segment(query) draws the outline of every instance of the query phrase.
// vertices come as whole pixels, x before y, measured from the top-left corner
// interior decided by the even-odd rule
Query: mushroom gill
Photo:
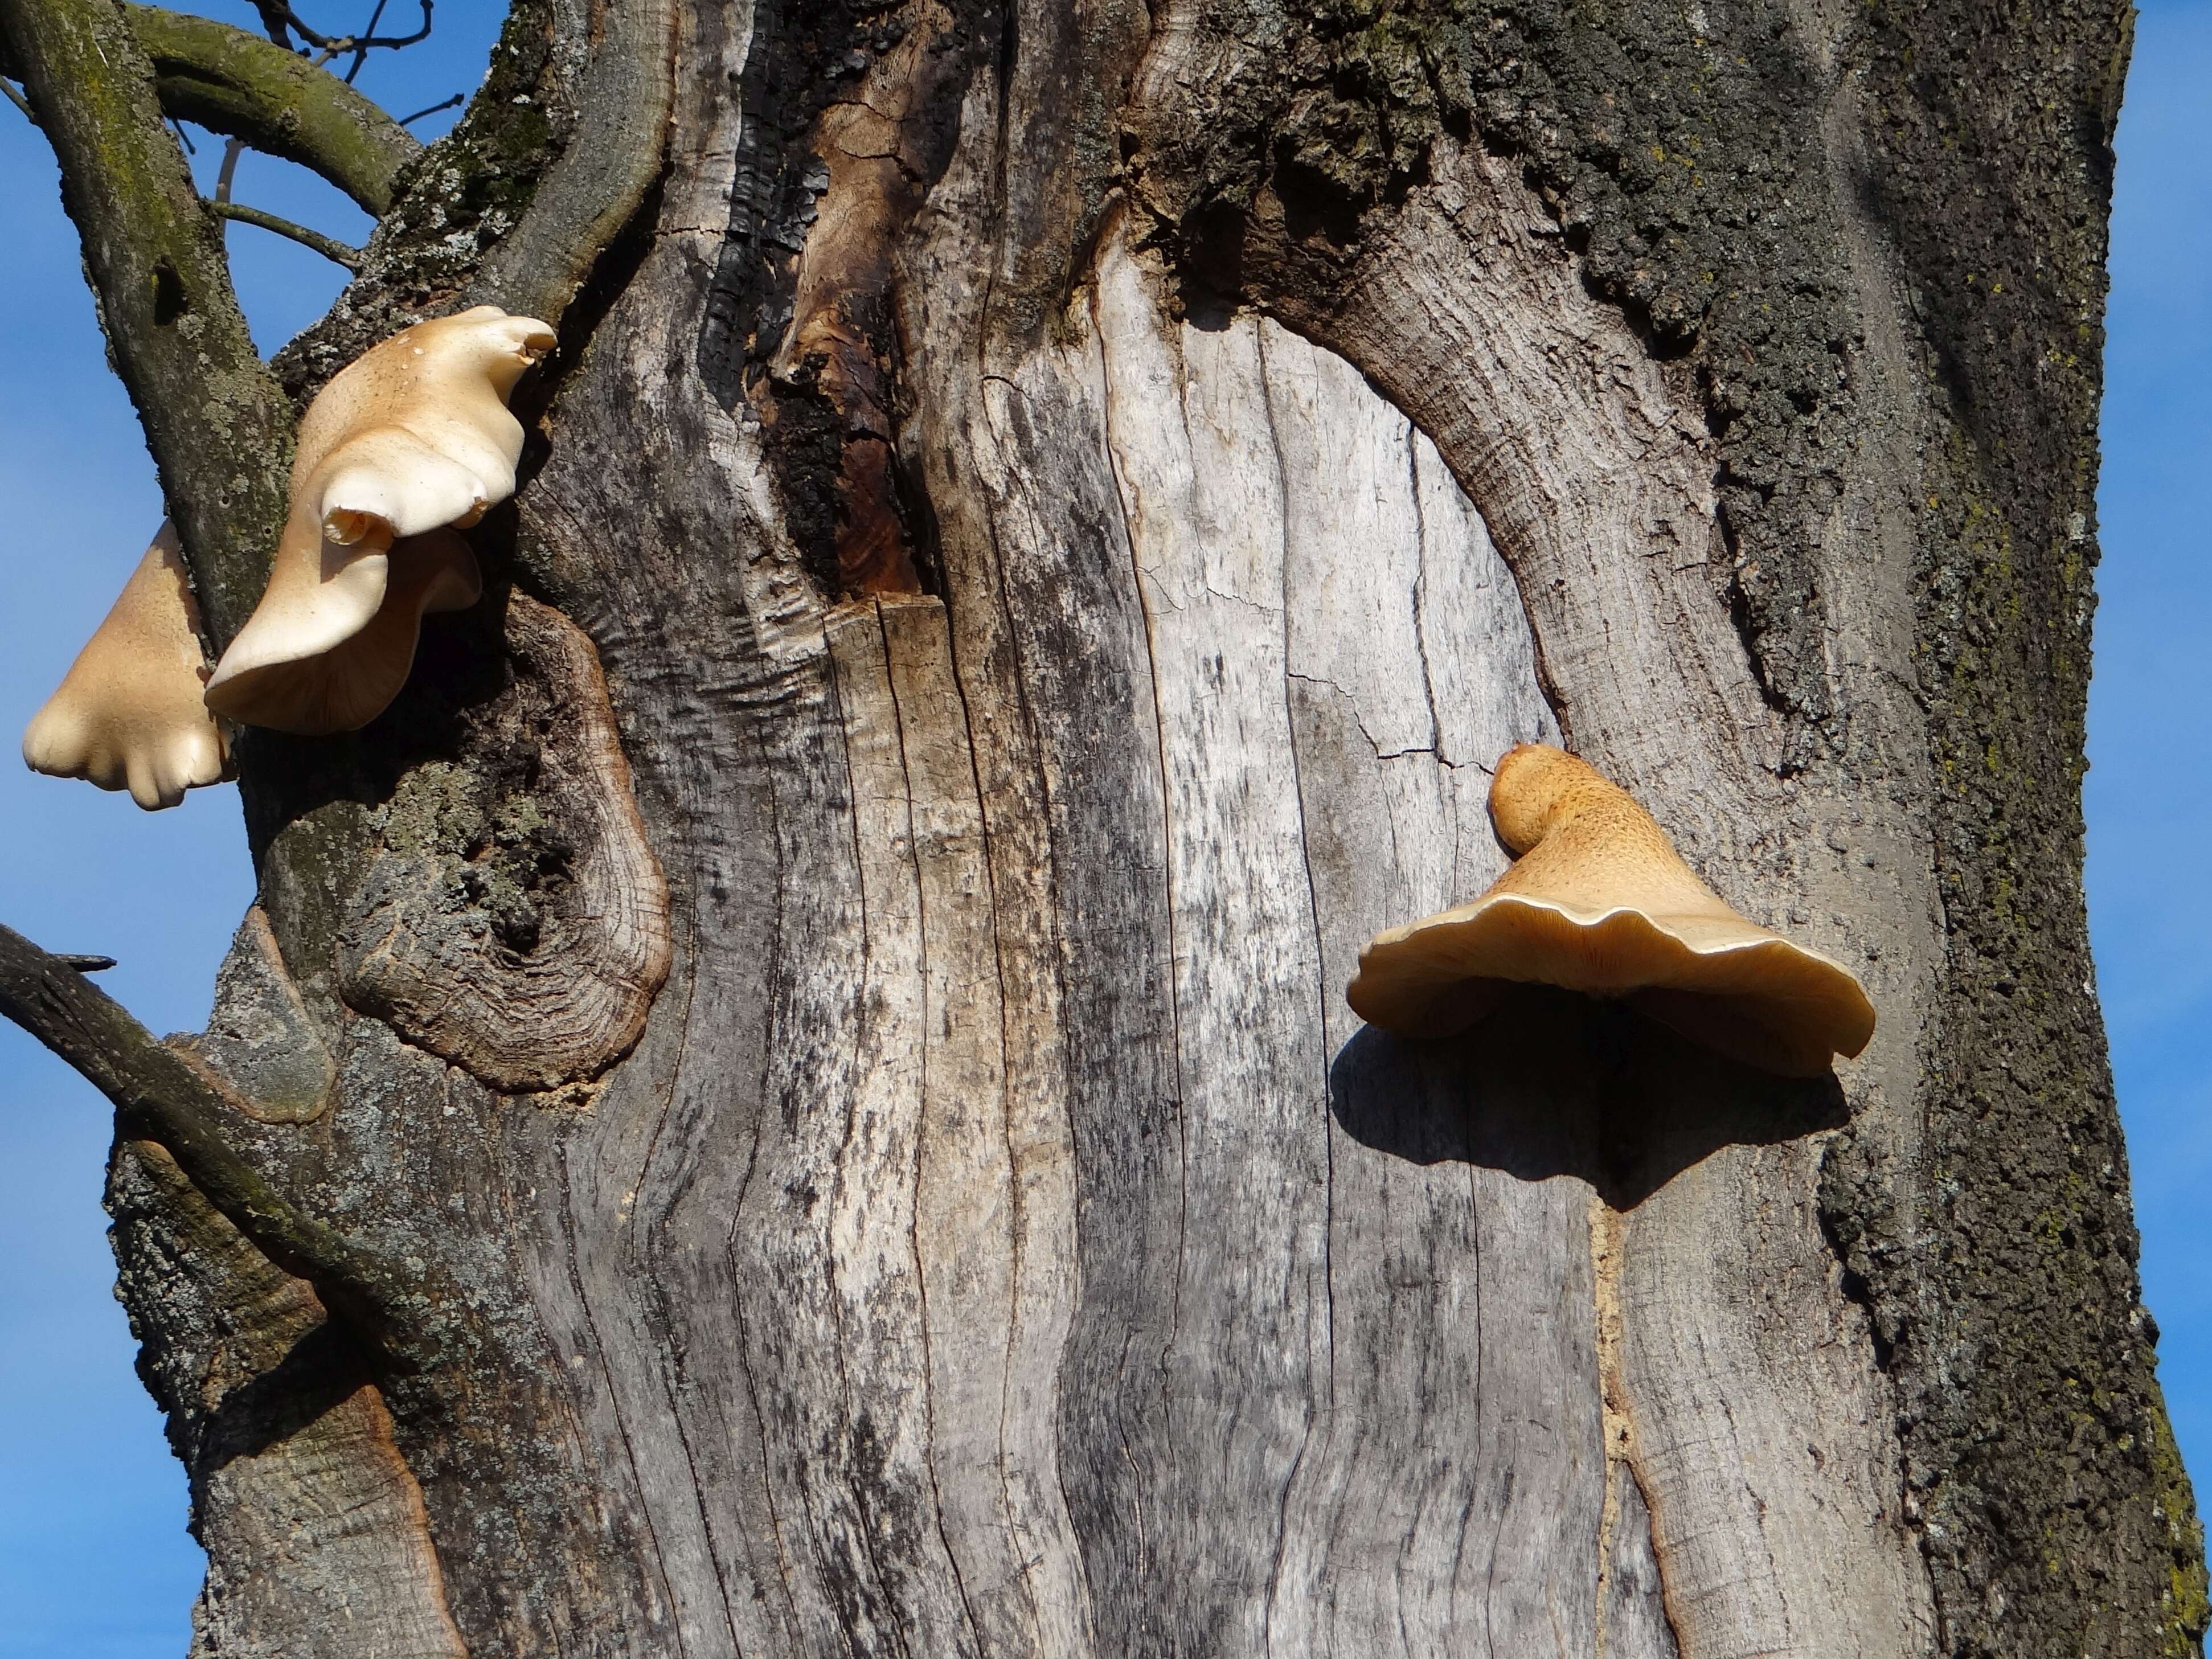
[[[1856,1056],[1871,1038],[1876,1015],[1860,982],[1840,964],[1743,919],[1692,872],[1654,819],[1627,793],[1579,760],[1550,746],[1527,744],[1509,750],[1498,765],[1488,801],[1494,827],[1516,860],[1487,891],[1470,902],[1377,935],[1364,951],[1346,1000],[1365,1021],[1406,1036],[1448,1036],[1485,1015],[1506,981],[1545,983],[1601,997],[1620,998],[1697,1041],[1757,1068],[1796,1077],[1821,1074],[1836,1055]]]

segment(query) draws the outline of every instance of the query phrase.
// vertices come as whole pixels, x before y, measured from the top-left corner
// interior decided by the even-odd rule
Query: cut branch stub
[[[513,678],[498,697],[470,714],[458,764],[434,761],[410,772],[386,810],[381,840],[337,944],[341,994],[354,1009],[384,1020],[404,1038],[506,1092],[546,1091],[597,1076],[633,1045],[670,967],[667,887],[646,840],[596,656],[588,640],[561,615],[519,594],[508,599],[506,635]]]
[[[1504,983],[1546,983],[1602,996],[1618,996],[1730,1058],[1783,1075],[1814,1076],[1826,1070],[1835,1054],[1856,1055],[1872,1037],[1875,1013],[1860,982],[1838,963],[1746,921],[1695,876],[1656,822],[1632,798],[1579,760],[1548,745],[1520,744],[1499,761],[1488,803],[1499,839],[1519,856],[1516,864],[1476,901],[1378,935],[1364,951],[1346,1000],[1369,1022],[1411,1036],[1449,1035],[1483,1017]]]

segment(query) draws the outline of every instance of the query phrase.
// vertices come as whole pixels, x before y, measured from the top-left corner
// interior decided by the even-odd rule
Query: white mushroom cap
[[[454,525],[468,526],[513,493],[524,432],[503,402],[523,372],[556,343],[550,325],[485,306],[413,325],[383,342],[343,370],[318,395],[301,423],[293,467],[290,511],[262,603],[230,646],[209,686],[209,705],[244,721],[305,733],[356,728],[379,710],[356,717],[362,689],[384,681],[392,640],[405,633],[409,661],[422,609],[411,593],[386,629],[384,647],[332,678],[267,672],[334,650],[382,617],[395,544]],[[459,563],[443,554],[428,561],[450,578],[441,591],[450,599]],[[325,700],[295,710],[283,702],[286,686]],[[427,599],[427,609],[447,608],[446,599]],[[467,584],[478,582],[470,557]],[[250,677],[254,690],[234,690]]]
[[[485,306],[417,324],[386,340],[340,372],[319,394],[301,425],[294,471],[293,506],[310,505],[328,538],[342,546],[363,540],[380,521],[395,539],[450,524],[471,524],[486,508],[512,494],[524,433],[504,402],[522,373],[556,343],[553,329],[535,319],[512,317],[495,307]]]
[[[1499,761],[1489,799],[1494,826],[1518,860],[1483,895],[1469,903],[1377,935],[1364,950],[1346,999],[1364,1020],[1409,1036],[1449,1035],[1486,1014],[1504,982],[1542,982],[1601,996],[1620,997],[1704,1044],[1759,1068],[1790,1075],[1820,1075],[1837,1054],[1856,1055],[1871,1038],[1876,1016],[1864,989],[1845,968],[1742,918],[1695,876],[1647,811],[1583,762],[1547,745],[1519,745]]]
[[[21,740],[24,760],[33,769],[54,776],[82,778],[106,790],[128,789],[137,805],[149,811],[177,805],[186,789],[222,781],[228,757],[221,729],[201,700],[206,672],[196,609],[174,529],[166,520],[109,613],[73,663],[58,688],[31,720]]]
[[[411,669],[424,614],[467,609],[482,596],[478,562],[465,538],[447,528],[394,542],[388,549],[353,560],[340,581],[307,589],[298,599],[302,647],[287,653],[278,635],[265,632],[262,643],[273,647],[265,654],[240,654],[244,631],[205,691],[208,706],[240,722],[311,737],[356,730],[373,720],[398,695]],[[378,596],[366,619],[331,639],[343,599],[368,585],[373,576]],[[275,577],[263,608],[283,599]]]

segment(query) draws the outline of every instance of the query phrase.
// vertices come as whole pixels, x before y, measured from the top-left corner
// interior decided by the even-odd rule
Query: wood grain
[[[1823,1137],[1856,1110],[1906,1144],[1936,935],[1926,854],[1885,792],[1917,764],[1878,718],[1849,765],[1796,767],[1715,577],[1714,454],[1688,387],[1605,305],[1516,174],[1449,143],[1335,299],[1228,304],[1159,264],[1136,213],[1077,187],[1115,137],[1091,104],[1051,101],[1085,51],[1132,75],[1142,26],[1114,7],[1024,5],[1011,34],[938,19],[981,69],[944,101],[951,159],[868,252],[867,295],[896,312],[901,396],[870,403],[931,514],[921,595],[824,592],[744,378],[812,222],[771,188],[799,133],[760,122],[758,72],[795,25],[779,13],[678,7],[667,167],[542,413],[543,464],[517,497],[506,660],[551,689],[525,722],[507,684],[465,708],[466,764],[409,750],[353,805],[380,851],[334,872],[282,843],[264,890],[332,1073],[323,1117],[254,1126],[256,1157],[378,1246],[434,1260],[454,1286],[440,1364],[376,1380],[421,1504],[453,1631],[471,1652],[721,1656],[1841,1656],[1933,1652],[1928,1583],[1903,1511],[1893,1400],[1814,1204]],[[1563,738],[1638,793],[1730,902],[1864,972],[1885,1016],[1875,1048],[1841,1083],[1780,1084],[1736,1070],[1615,1009],[1533,993],[1461,1040],[1414,1046],[1360,1028],[1340,994],[1367,936],[1479,892],[1504,866],[1483,807],[1498,753]],[[1899,575],[1847,516],[1827,550],[1839,702],[1883,710],[1899,695]],[[543,799],[560,882],[494,891],[434,832],[457,799],[491,823],[520,793]],[[399,1644],[422,1625],[420,1555],[410,1580],[362,1617]],[[1166,7],[1140,86],[1195,73]],[[507,788],[522,725],[559,779]],[[513,948],[531,904],[549,943]]]

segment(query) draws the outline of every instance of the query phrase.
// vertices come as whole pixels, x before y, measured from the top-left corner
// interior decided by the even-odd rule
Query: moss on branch
[[[0,46],[23,86],[61,167],[63,204],[77,228],[113,361],[137,409],[217,647],[228,641],[258,601],[284,511],[293,419],[291,406],[256,350],[231,284],[219,223],[200,201],[184,156],[164,120],[151,64],[117,0],[11,0],[0,9]]]
[[[126,5],[124,11],[155,73],[157,97],[166,113],[243,141],[252,148],[306,167],[338,187],[372,216],[381,216],[392,205],[394,175],[422,146],[385,111],[325,69],[263,38],[219,22],[148,6]]]
[[[363,210],[379,217],[390,210],[397,170],[420,152],[421,144],[384,110],[325,68],[262,37],[211,19],[127,3],[122,11],[155,74],[157,98],[165,114],[240,140],[252,149],[307,167],[346,193]],[[10,51],[0,44],[0,75],[21,78]]]

